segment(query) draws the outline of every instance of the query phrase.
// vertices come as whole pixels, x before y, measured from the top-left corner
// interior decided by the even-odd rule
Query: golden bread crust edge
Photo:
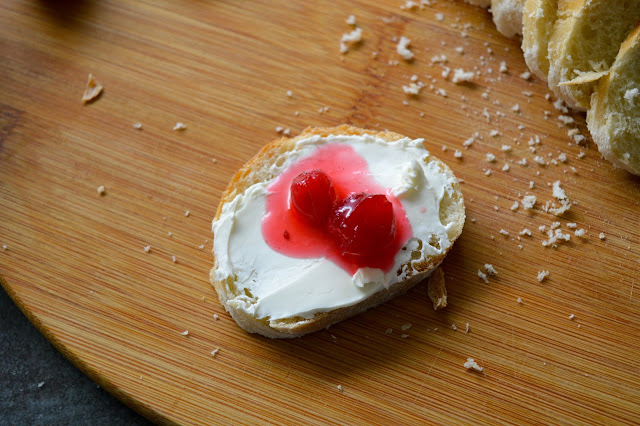
[[[264,319],[258,319],[241,310],[235,308],[228,303],[230,290],[227,284],[215,279],[215,264],[210,273],[210,280],[217,293],[221,303],[241,328],[252,333],[257,333],[270,338],[298,337],[327,327],[387,301],[405,292],[428,276],[438,267],[461,233],[464,225],[465,213],[463,196],[458,182],[453,173],[447,165],[432,155],[429,155],[430,161],[436,161],[443,172],[452,178],[456,210],[454,215],[455,223],[449,232],[450,245],[442,254],[432,257],[421,263],[413,265],[413,269],[419,272],[406,280],[392,285],[387,289],[382,289],[366,299],[354,305],[317,314],[309,319],[287,319],[271,321]],[[309,127],[296,137],[277,139],[267,144],[252,158],[240,168],[232,178],[227,188],[223,193],[214,220],[218,220],[225,204],[231,202],[237,195],[245,192],[251,185],[273,177],[267,171],[270,165],[276,162],[278,157],[293,148],[298,141],[317,135],[322,137],[330,135],[371,135],[389,142],[395,141],[407,137],[393,132],[368,130],[346,125],[335,127]]]

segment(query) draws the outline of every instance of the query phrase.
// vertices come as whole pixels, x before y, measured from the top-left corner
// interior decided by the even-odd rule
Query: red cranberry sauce
[[[386,188],[377,183],[370,175],[366,160],[347,144],[327,144],[317,148],[312,155],[293,164],[280,175],[268,188],[269,193],[266,199],[266,211],[262,221],[262,234],[268,245],[277,252],[295,258],[313,258],[324,257],[332,261],[352,275],[360,268],[367,267],[378,268],[387,272],[394,266],[394,257],[412,235],[412,230],[401,202]],[[315,206],[313,211],[325,211],[327,199],[331,199],[331,210],[323,224],[304,215],[310,211],[308,197],[322,201],[322,207]],[[336,215],[340,215],[340,205],[353,204],[354,200],[362,203],[362,208],[351,216],[336,219]],[[335,232],[338,221],[343,226],[350,226],[353,232]],[[301,196],[298,208],[292,205],[291,192]],[[376,232],[388,241],[375,241]],[[308,184],[309,195],[299,186]],[[328,177],[332,188],[326,185],[324,173]],[[357,253],[353,254],[353,247],[364,247]],[[371,229],[375,231],[363,233],[361,229]],[[383,194],[387,200],[377,196]],[[317,191],[327,191],[323,195]]]

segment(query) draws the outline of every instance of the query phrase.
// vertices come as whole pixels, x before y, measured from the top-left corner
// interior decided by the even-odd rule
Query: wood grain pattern
[[[3,0],[0,5],[0,231],[2,286],[48,339],[91,378],[144,415],[161,423],[449,423],[636,423],[640,421],[640,298],[640,211],[640,181],[602,161],[592,142],[573,145],[551,102],[544,82],[519,78],[526,69],[517,41],[505,40],[494,29],[488,12],[457,1],[442,0],[422,10],[403,11],[399,2],[286,2],[282,1],[152,2],[40,2]],[[446,162],[463,181],[469,221],[444,265],[449,291],[448,308],[434,313],[422,284],[396,300],[319,333],[295,340],[275,341],[245,334],[222,309],[206,278],[212,261],[210,222],[227,179],[283,126],[295,134],[309,125],[337,125],[343,122],[425,138],[427,147]],[[551,249],[540,244],[545,237],[537,228],[555,221],[576,223],[588,233]],[[575,205],[560,219],[540,209],[553,196],[550,184],[558,179]],[[448,67],[479,71],[472,84],[457,85],[442,77],[443,65],[431,63],[432,56],[446,54]],[[363,42],[342,56],[338,43],[351,12],[365,33]],[[85,107],[80,100],[89,71],[106,87],[101,99]],[[397,57],[394,39],[409,36],[416,59],[408,63]],[[402,90],[414,73],[426,86],[418,97],[407,97]],[[509,209],[528,192],[539,197],[532,211]],[[499,271],[486,285],[476,275],[486,262]],[[565,152],[568,161],[541,166],[532,161],[536,154],[550,161]],[[481,375],[462,368],[468,356],[486,368]],[[583,115],[571,114],[580,132],[587,133]],[[461,143],[476,132],[482,137],[465,150]],[[532,154],[527,141],[538,135],[541,141]],[[178,120],[188,126],[182,133],[170,130]],[[535,278],[541,269],[551,273],[541,284]],[[497,155],[497,163],[486,162],[487,152]],[[531,237],[517,235],[524,227],[533,231]],[[498,72],[501,60],[508,64],[508,73]],[[99,185],[107,187],[104,197],[96,194]]]

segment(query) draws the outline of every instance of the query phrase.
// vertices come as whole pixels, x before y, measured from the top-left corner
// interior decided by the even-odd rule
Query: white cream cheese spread
[[[319,313],[353,305],[388,287],[413,275],[412,265],[442,253],[451,245],[447,232],[454,224],[441,224],[439,207],[445,192],[453,194],[453,178],[440,170],[437,162],[427,160],[430,155],[423,145],[423,140],[406,138],[391,142],[369,135],[332,135],[323,137],[315,135],[296,143],[295,148],[284,154],[282,159],[272,166],[272,176],[276,176],[292,164],[311,155],[318,146],[325,144],[349,144],[367,163],[373,179],[390,190],[401,202],[414,234],[405,245],[406,250],[400,250],[395,256],[394,266],[387,272],[374,268],[362,268],[352,275],[334,263],[324,258],[293,258],[274,251],[262,237],[261,222],[265,212],[268,189],[273,180],[256,183],[224,205],[218,220],[213,221],[215,265],[215,278],[222,282],[232,281],[239,294],[227,304],[258,318],[278,319],[296,317],[310,318]],[[417,259],[411,259],[412,251],[421,253]],[[405,264],[400,275],[396,271]],[[437,244],[427,243],[436,240]]]

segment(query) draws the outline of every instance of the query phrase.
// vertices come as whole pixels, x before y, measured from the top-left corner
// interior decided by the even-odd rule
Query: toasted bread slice
[[[638,26],[622,44],[618,54],[609,72],[598,81],[591,99],[591,107],[587,113],[587,125],[602,155],[616,166],[623,168],[633,174],[640,175],[640,26]]]
[[[278,139],[267,145],[235,174],[222,196],[213,224],[214,236],[214,266],[209,276],[222,304],[243,330],[273,338],[295,337],[319,330],[366,310],[401,294],[429,276],[440,264],[462,231],[465,218],[464,200],[456,178],[448,167],[425,150],[421,140],[412,140],[393,132],[376,132],[344,125],[336,128],[309,128],[297,137]],[[408,187],[407,196],[421,198],[398,198],[406,209],[414,234],[394,258],[394,266],[385,272],[383,286],[365,280],[362,287],[356,289],[352,281],[362,269],[353,276],[326,259],[299,259],[277,253],[266,243],[259,224],[266,212],[266,201],[251,205],[254,193],[265,198],[279,176],[287,176],[286,170],[330,144],[347,144],[354,149],[375,149],[366,153],[371,175],[384,186],[385,179],[397,180],[399,172],[404,175],[405,157],[414,171],[423,169],[423,174]],[[331,286],[359,297],[325,307],[320,301],[325,294],[334,292]],[[419,208],[420,219],[414,225],[409,208],[417,208],[416,199],[428,206]],[[339,281],[314,272],[323,268],[339,271]],[[265,314],[265,305],[273,307],[274,298],[280,312]],[[269,265],[269,273],[262,269],[262,264]],[[299,284],[305,287],[305,292],[294,287]],[[281,311],[294,312],[286,317]],[[404,151],[410,146],[409,157]]]
[[[546,82],[549,69],[548,50],[548,45],[557,15],[558,0],[526,0],[524,7],[523,18],[523,35],[522,48],[525,60],[530,70],[537,76]]]
[[[493,16],[493,20],[499,32],[508,38],[512,38],[518,35],[522,34],[523,26],[523,16],[524,0],[491,0],[491,12]]]
[[[584,110],[589,107],[596,81],[609,69],[615,58],[621,44],[633,29],[640,18],[640,3],[636,0],[607,1],[603,0],[559,0],[557,18],[548,46],[550,68],[548,75],[549,87],[571,107]]]

